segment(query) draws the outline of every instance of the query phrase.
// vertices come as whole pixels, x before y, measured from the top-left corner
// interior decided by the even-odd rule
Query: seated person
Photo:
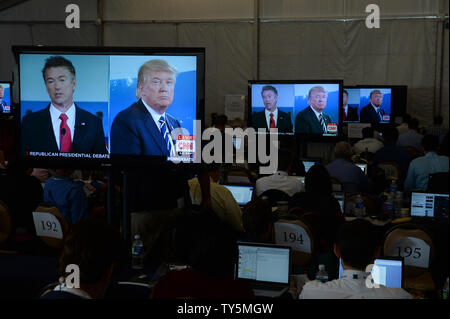
[[[259,196],[266,191],[271,189],[275,189],[280,190],[284,192],[290,196],[292,196],[296,193],[304,191],[304,187],[302,182],[295,177],[289,176],[292,165],[292,157],[290,152],[286,150],[280,150],[278,158],[278,170],[274,175],[259,178],[256,182],[256,192],[257,196]]]
[[[334,154],[335,160],[328,164],[326,167],[331,177],[339,180],[343,187],[343,190],[347,192],[368,192],[368,188],[369,188],[367,176],[363,173],[361,169],[352,162],[351,158],[353,153],[350,144],[346,142],[341,141],[336,144]]]
[[[438,137],[439,138],[439,142],[441,142],[445,135],[447,134],[448,130],[446,129],[442,126],[443,122],[443,117],[440,115],[438,115],[434,117],[432,126],[428,127],[426,131],[427,135],[434,135]]]
[[[405,180],[406,176],[410,162],[411,162],[411,158],[407,151],[404,150],[397,146],[397,142],[399,134],[397,129],[391,125],[384,128],[383,133],[383,137],[386,144],[374,154],[372,164],[374,167],[381,162],[390,161],[396,162],[400,167],[401,171],[401,175],[400,180]]]
[[[122,245],[120,233],[100,219],[88,219],[79,222],[72,227],[70,232],[65,239],[65,244],[58,262],[58,270],[60,277],[60,285],[56,286],[53,290],[43,294],[40,299],[98,299],[103,298],[106,290],[110,282],[111,276],[116,262],[120,260],[121,245]],[[66,273],[66,267],[71,264],[79,265],[79,287],[70,287],[67,282],[73,285],[77,283],[76,280],[72,280],[72,275]]]
[[[161,277],[152,290],[150,299],[195,298],[208,299],[235,298],[239,299],[244,298],[254,298],[253,292],[247,283],[234,279],[234,266],[238,255],[237,242],[229,228],[225,224],[217,222],[213,215],[203,214],[192,215],[192,217],[187,221],[187,229],[191,230],[187,240],[192,240],[184,246],[188,249],[187,256],[189,267],[181,270],[173,270]]]
[[[449,172],[449,157],[437,155],[437,152],[439,145],[438,137],[434,135],[426,135],[422,140],[422,148],[425,155],[421,157],[414,159],[409,166],[407,177],[404,184],[404,188],[407,190],[426,190],[428,186],[428,182],[429,174],[441,172]]]
[[[371,274],[366,273],[367,266],[373,263],[375,258],[378,256],[380,249],[375,239],[373,225],[368,221],[359,219],[351,222],[347,222],[342,225],[339,230],[337,243],[334,247],[334,251],[337,257],[341,258],[343,269],[342,278],[322,283],[318,281],[312,281],[308,282],[304,285],[301,293],[298,299],[412,299],[411,295],[401,288],[388,288],[382,285],[377,288],[365,283],[371,280],[366,278]]]
[[[412,147],[416,149],[421,152],[422,150],[421,145],[421,141],[423,137],[423,135],[418,132],[419,130],[419,123],[418,119],[414,118],[412,118],[408,123],[408,131],[405,133],[399,136],[397,143],[398,148],[399,147]]]
[[[52,204],[57,207],[63,217],[67,220],[68,224],[73,224],[89,216],[88,207],[88,200],[85,192],[83,188],[83,182],[76,182],[71,177],[73,170],[58,169],[56,170],[52,170],[52,177],[46,181],[44,189],[44,201]]]
[[[374,138],[374,129],[371,127],[365,127],[362,131],[363,139],[357,142],[353,147],[354,153],[359,155],[360,154],[367,151],[367,152],[374,153],[383,147],[383,143],[378,140]]]
[[[225,186],[218,184],[220,177],[220,164],[211,164],[206,167],[210,180],[210,194],[211,208],[219,217],[222,221],[226,223],[236,231],[241,232],[242,230],[242,214],[239,206],[230,191]],[[192,204],[196,205],[200,205],[202,201],[202,197],[201,186],[198,178],[196,177],[188,181],[191,200]]]
[[[407,132],[409,128],[408,127],[408,122],[410,121],[411,117],[408,113],[405,113],[402,118],[402,123],[396,127],[397,131],[398,131],[398,135],[401,135]]]
[[[245,234],[244,241],[254,242],[273,243],[273,215],[271,206],[269,202],[264,198],[260,198],[250,202],[244,207],[243,214],[243,225]]]

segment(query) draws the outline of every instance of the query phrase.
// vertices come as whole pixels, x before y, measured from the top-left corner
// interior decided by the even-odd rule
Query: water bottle
[[[361,195],[358,194],[356,198],[354,211],[355,215],[355,217],[361,218],[365,216],[365,209],[363,200],[361,196]]]
[[[393,200],[393,194],[389,194],[387,197],[387,198],[384,203],[384,213],[388,215],[390,217],[392,217],[394,205]]]
[[[324,283],[328,281],[328,274],[325,269],[325,265],[324,264],[320,264],[319,266],[319,270],[316,274],[316,281],[318,281],[322,283]]]
[[[397,191],[395,196],[394,203],[394,217],[396,218],[400,218],[402,214],[401,209],[402,211],[403,205],[403,193],[399,191]]]
[[[397,186],[396,179],[393,179],[390,186],[390,192],[391,194],[395,194],[397,191]]]
[[[143,243],[140,238],[140,235],[136,235],[135,234],[134,239],[132,246],[132,269],[143,269],[144,267],[143,257],[144,249]]]
[[[449,289],[449,278],[447,278],[446,283],[444,285],[442,293],[442,299],[447,300],[449,299],[448,293]]]

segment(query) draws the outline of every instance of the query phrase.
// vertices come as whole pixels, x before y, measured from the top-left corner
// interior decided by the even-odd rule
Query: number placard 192
[[[59,222],[55,216],[49,213],[39,212],[33,212],[33,218],[37,236],[49,237],[61,239],[63,238],[62,230],[61,226]]]

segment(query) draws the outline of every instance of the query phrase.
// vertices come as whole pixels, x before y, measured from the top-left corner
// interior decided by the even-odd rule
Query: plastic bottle
[[[384,203],[384,213],[388,215],[390,216],[388,217],[392,217],[394,205],[393,200],[393,194],[388,194],[387,198]]]
[[[318,268],[319,268],[319,270],[316,274],[316,278],[315,279],[320,282],[324,283],[328,281],[328,274],[325,269],[325,265],[324,264],[320,264]]]
[[[442,299],[448,300],[449,298],[448,294],[449,290],[449,278],[447,278],[446,283],[444,285],[442,293]]]
[[[144,267],[143,257],[144,249],[143,243],[140,238],[140,235],[136,235],[135,234],[134,239],[132,246],[132,269],[143,269]]]
[[[397,191],[397,184],[396,179],[393,179],[390,186],[390,192],[391,194],[395,194]]]
[[[355,217],[361,218],[365,216],[365,209],[363,200],[361,196],[361,195],[358,194],[355,201],[355,207],[354,209]]]
[[[395,195],[394,203],[394,217],[396,218],[400,218],[402,214],[401,211],[403,207],[403,193],[399,191],[397,191]]]

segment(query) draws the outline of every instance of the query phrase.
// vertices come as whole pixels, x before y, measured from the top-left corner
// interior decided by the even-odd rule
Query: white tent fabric
[[[99,15],[96,1],[77,1],[81,15],[81,29],[66,29],[64,24],[66,16],[65,7],[70,1],[47,0],[43,1],[30,1],[0,12],[0,37],[2,41],[0,48],[0,80],[12,80],[15,64],[10,47],[16,45],[135,46],[206,47],[206,119],[208,125],[211,113],[224,113],[225,94],[247,94],[247,80],[258,79],[343,79],[346,85],[374,85],[389,84],[408,85],[408,112],[412,115],[418,117],[423,125],[430,124],[434,114],[442,113],[448,127],[448,55],[449,45],[447,28],[442,36],[442,22],[432,16],[448,15],[448,1],[438,0],[423,0],[371,1],[381,7],[381,29],[368,29],[365,25],[365,4],[358,0],[200,0],[103,1],[103,25],[101,29],[94,21]],[[260,11],[259,23],[254,15]]]

